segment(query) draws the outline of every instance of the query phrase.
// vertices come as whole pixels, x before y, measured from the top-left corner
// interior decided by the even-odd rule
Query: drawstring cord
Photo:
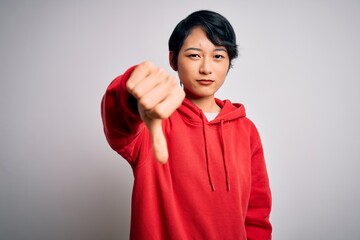
[[[226,145],[224,139],[224,121],[222,118],[221,123],[221,139],[222,143],[223,159],[224,168],[226,179],[227,192],[228,191],[230,191],[230,183],[228,171],[227,164],[227,156]]]
[[[226,146],[224,138],[224,122],[223,118],[220,122],[221,130],[221,135],[220,133],[221,138],[222,152],[223,157],[224,173],[225,171],[226,185],[227,191],[230,191],[230,183],[228,170],[227,163],[227,155]],[[203,126],[203,133],[205,148],[206,163],[207,171],[208,176],[212,191],[215,191],[215,188],[211,174],[209,161],[208,150],[208,145],[206,133],[206,127],[203,114],[201,115]]]
[[[212,191],[215,191],[215,187],[212,179],[211,174],[209,163],[208,151],[208,147],[206,134],[204,117],[205,116],[201,115],[203,126],[203,134],[205,146],[206,163],[207,170],[209,181],[209,182],[211,186]]]

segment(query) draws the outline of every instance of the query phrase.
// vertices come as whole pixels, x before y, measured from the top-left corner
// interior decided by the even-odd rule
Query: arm
[[[250,240],[270,240],[272,232],[272,226],[269,220],[272,200],[267,171],[264,156],[263,150],[260,138],[258,132],[254,126],[254,131],[252,142],[253,143],[252,150],[252,179],[251,190],[247,213],[245,223],[247,234],[247,238]]]
[[[148,62],[143,63],[131,68],[123,75],[115,79],[108,88],[102,100],[102,106],[101,111],[105,135],[111,147],[126,159],[133,165],[138,155],[143,138],[139,135],[148,129],[151,137],[154,152],[155,156],[159,162],[164,163],[167,161],[167,152],[166,141],[162,131],[162,120],[169,117],[181,104],[185,96],[184,92],[177,83],[176,79],[161,69]]]
[[[121,155],[131,163],[135,160],[131,150],[135,147],[134,142],[138,134],[144,127],[144,126],[138,113],[136,100],[126,89],[126,83],[135,68],[135,66],[128,69],[124,74],[119,76],[112,81],[106,90],[101,103],[101,114],[105,136],[111,148]]]

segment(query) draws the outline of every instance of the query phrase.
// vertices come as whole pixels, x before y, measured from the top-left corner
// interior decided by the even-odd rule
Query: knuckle
[[[134,88],[134,84],[130,81],[127,81],[126,83],[126,87],[127,91],[128,91],[132,92]]]
[[[143,67],[152,68],[154,67],[153,63],[147,60],[146,60],[139,65],[139,66]]]
[[[167,89],[171,91],[172,90],[176,88],[178,84],[177,83],[176,79],[173,77],[169,75],[167,77],[166,75],[165,82]]]
[[[169,74],[167,76],[167,80],[171,83],[176,83],[177,82],[175,77]]]
[[[152,106],[151,105],[146,99],[142,98],[138,100],[138,104],[140,104],[142,108],[146,110],[150,110]]]
[[[132,89],[131,89],[130,93],[137,99],[141,98],[142,94],[138,89],[134,88]]]
[[[165,70],[162,68],[157,68],[157,71],[158,73],[164,75],[162,74],[166,74]]]
[[[140,72],[140,74],[145,76],[149,75],[152,71],[154,71],[155,66],[154,66],[152,62],[148,61],[145,61],[137,65],[135,71]]]

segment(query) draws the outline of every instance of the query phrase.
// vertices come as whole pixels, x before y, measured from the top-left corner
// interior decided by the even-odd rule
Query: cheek
[[[218,76],[224,79],[226,78],[228,71],[227,65],[225,68],[225,66],[221,66],[218,70]]]
[[[194,69],[189,66],[183,67],[185,66],[182,66],[178,68],[178,73],[179,77],[184,79],[184,80],[190,77],[194,74],[195,69]]]
[[[178,69],[178,74],[180,81],[184,83],[184,82],[186,83],[188,78],[186,72],[182,69]]]
[[[227,75],[227,72],[221,72],[220,74],[219,72],[218,79],[218,85],[219,89],[224,83]]]

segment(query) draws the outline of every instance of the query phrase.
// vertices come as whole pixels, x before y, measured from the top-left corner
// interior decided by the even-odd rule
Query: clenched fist
[[[146,125],[151,135],[154,153],[157,160],[161,163],[166,163],[168,159],[168,153],[166,140],[163,133],[161,124],[162,120],[168,118],[181,104],[185,96],[183,89],[179,85],[177,79],[172,76],[160,68],[155,66],[150,62],[147,61],[140,64],[135,68],[127,82],[126,85],[128,92],[134,96],[137,99],[139,115]]]

